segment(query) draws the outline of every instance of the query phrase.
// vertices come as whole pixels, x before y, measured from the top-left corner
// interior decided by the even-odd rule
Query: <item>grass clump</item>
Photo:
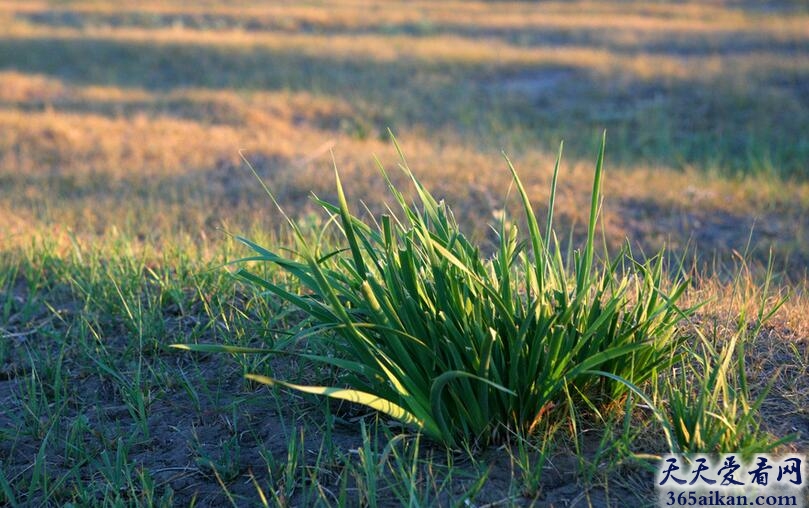
[[[684,453],[723,453],[740,452],[744,455],[770,452],[795,439],[795,434],[776,439],[762,428],[760,409],[772,387],[773,381],[761,389],[757,397],[752,397],[746,371],[745,348],[759,333],[764,323],[786,302],[786,298],[780,298],[769,312],[764,312],[764,301],[753,324],[748,324],[744,310],[740,312],[736,329],[728,339],[718,344],[696,330],[700,340],[690,348],[680,365],[669,374],[658,387],[658,396],[665,400],[672,434],[678,450]],[[765,291],[769,284],[769,271]]]
[[[337,173],[337,204],[317,199],[329,217],[315,238],[288,218],[296,243],[287,256],[242,239],[256,254],[241,261],[261,261],[276,264],[305,288],[299,295],[242,267],[237,275],[302,310],[311,321],[298,336],[315,337],[327,345],[328,354],[298,353],[309,359],[337,367],[343,374],[340,387],[302,386],[260,375],[249,375],[253,380],[361,403],[387,414],[447,444],[477,440],[485,443],[503,436],[506,430],[529,435],[554,407],[569,403],[593,406],[614,401],[674,364],[682,339],[675,326],[684,312],[675,304],[687,285],[681,278],[664,290],[662,255],[641,263],[625,248],[614,259],[596,257],[595,234],[600,206],[604,145],[602,140],[594,177],[586,244],[582,249],[563,253],[553,229],[553,207],[559,162],[557,158],[544,234],[517,171],[508,163],[519,196],[528,230],[527,239],[521,239],[516,226],[504,217],[499,223],[495,254],[489,259],[462,233],[449,207],[428,192],[407,166],[403,154],[401,167],[415,188],[416,203],[409,203],[381,166],[380,170],[399,209],[366,221],[351,213]],[[211,347],[199,345],[185,348],[200,350]]]

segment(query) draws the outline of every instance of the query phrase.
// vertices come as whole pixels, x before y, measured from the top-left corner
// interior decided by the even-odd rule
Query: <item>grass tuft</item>
[[[340,179],[336,172],[337,204],[315,199],[329,217],[314,241],[290,220],[296,242],[285,256],[241,238],[256,254],[245,260],[269,262],[283,269],[305,289],[301,295],[241,267],[237,275],[303,311],[310,321],[298,334],[319,339],[328,347],[328,354],[306,354],[309,359],[339,368],[343,387],[300,386],[253,374],[250,379],[363,404],[419,429],[432,438],[450,445],[473,441],[485,443],[501,439],[509,431],[530,435],[552,407],[569,403],[591,406],[613,402],[675,364],[683,337],[674,325],[687,313],[675,305],[687,285],[682,278],[664,289],[663,256],[640,262],[625,248],[615,258],[596,258],[595,234],[601,203],[604,145],[603,138],[594,175],[587,239],[584,249],[563,253],[552,229],[542,233],[524,186],[512,164],[507,160],[522,206],[529,237],[521,239],[516,224],[501,218],[495,254],[489,259],[462,233],[449,206],[437,200],[412,173],[398,145],[402,169],[415,189],[416,203],[409,203],[380,164],[380,171],[399,209],[366,221],[351,212]],[[184,349],[212,351],[211,345],[183,345]],[[554,203],[558,161],[550,201]],[[552,206],[545,224],[552,225]]]

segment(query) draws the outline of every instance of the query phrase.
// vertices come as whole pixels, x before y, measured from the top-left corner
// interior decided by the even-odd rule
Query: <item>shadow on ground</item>
[[[702,79],[638,78],[620,71],[605,75],[574,66],[429,62],[400,57],[396,62],[373,61],[361,56],[316,56],[257,47],[225,47],[202,44],[122,42],[101,38],[67,39],[62,38],[0,39],[0,68],[47,75],[77,86],[103,85],[165,92],[186,89],[305,91],[350,102],[367,124],[365,135],[383,136],[387,126],[402,131],[414,128],[440,138],[450,136],[474,140],[485,149],[541,147],[549,149],[560,139],[569,139],[568,155],[588,159],[594,140],[605,127],[610,134],[613,160],[621,164],[651,164],[663,167],[693,167],[722,172],[755,172],[800,178],[806,177],[805,160],[809,159],[809,141],[799,134],[809,129],[809,75],[799,71],[777,74],[751,70],[729,76]],[[116,113],[138,111],[144,104],[122,103]],[[179,105],[163,109],[187,117],[194,115]],[[769,49],[804,54],[804,47]],[[81,103],[65,104],[67,110],[82,111]]]

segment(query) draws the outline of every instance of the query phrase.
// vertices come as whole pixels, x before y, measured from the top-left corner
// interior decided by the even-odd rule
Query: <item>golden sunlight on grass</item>
[[[374,169],[371,154],[393,161],[385,130],[394,128],[426,182],[462,205],[466,223],[486,236],[486,224],[508,189],[499,150],[505,148],[516,160],[534,193],[546,190],[555,144],[565,138],[569,148],[564,169],[585,181],[597,132],[608,128],[608,163],[623,170],[610,172],[606,216],[609,237],[618,244],[625,234],[640,233],[647,245],[700,241],[708,252],[741,249],[754,222],[763,253],[768,239],[779,238],[776,250],[794,262],[806,258],[799,245],[806,232],[807,185],[801,179],[786,187],[772,182],[771,174],[799,175],[809,149],[795,137],[809,126],[809,111],[804,92],[809,69],[809,14],[797,11],[769,13],[720,5],[598,2],[498,3],[339,1],[313,5],[243,2],[234,5],[149,2],[122,9],[103,2],[44,2],[0,2],[0,176],[4,183],[0,203],[34,231],[53,224],[81,235],[98,235],[111,226],[167,238],[174,229],[203,229],[222,222],[249,229],[264,205],[239,157],[241,149],[293,208],[306,208],[308,192],[330,193],[326,179],[330,147],[347,177],[357,176],[348,191],[377,207],[376,190],[365,186]],[[579,224],[588,186],[570,182],[560,189],[560,221]],[[29,235],[15,234],[5,238],[7,248]],[[742,181],[726,179],[726,174],[751,174]]]

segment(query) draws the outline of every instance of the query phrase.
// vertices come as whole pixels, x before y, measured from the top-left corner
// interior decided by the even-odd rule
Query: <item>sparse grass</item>
[[[531,504],[648,504],[652,482],[642,455],[667,449],[650,412],[631,395],[615,411],[577,411],[563,424],[537,427],[534,438],[508,432],[503,445],[448,452],[428,439],[350,406],[244,382],[250,372],[325,386],[341,380],[333,370],[303,360],[176,354],[164,348],[169,343],[216,343],[242,347],[287,347],[302,314],[230,278],[220,266],[241,253],[217,228],[223,226],[272,247],[291,244],[240,158],[241,148],[285,208],[310,231],[320,227],[309,192],[335,203],[327,154],[333,147],[349,203],[364,200],[374,215],[384,212],[385,185],[379,183],[371,153],[391,168],[397,159],[385,132],[396,130],[425,186],[453,205],[460,228],[490,256],[498,241],[490,227],[511,182],[499,152],[509,152],[543,217],[557,142],[566,139],[568,156],[557,191],[555,224],[560,232],[588,222],[592,146],[605,127],[611,135],[609,178],[604,181],[603,233],[612,257],[630,237],[633,255],[696,248],[692,286],[681,296],[685,306],[708,300],[693,318],[706,335],[689,345],[714,368],[734,336],[733,377],[746,373],[747,389],[736,393],[736,408],[761,403],[749,430],[799,436],[794,446],[806,451],[809,426],[806,277],[809,192],[807,181],[807,10],[800,2],[645,2],[384,2],[331,1],[315,4],[212,0],[198,3],[146,1],[126,8],[105,1],[0,1],[0,400],[0,506],[145,506],[259,504],[349,506],[358,498],[381,504]],[[766,325],[757,329],[758,310],[770,308],[789,292],[792,296]],[[299,292],[295,282],[273,268],[260,276]],[[696,366],[693,377],[676,380],[693,389],[708,380]],[[658,384],[658,406],[671,410],[666,384]],[[771,248],[775,261],[770,287],[763,284]],[[523,213],[517,199],[505,210],[511,218]],[[748,266],[738,267],[735,251],[744,253]],[[719,407],[732,408],[733,399],[718,397]]]
[[[450,453],[348,406],[328,405],[275,390],[258,390],[240,380],[245,373],[264,372],[282,379],[301,379],[312,384],[335,382],[334,373],[305,362],[265,360],[255,355],[237,357],[235,363],[209,355],[170,354],[165,346],[172,342],[219,343],[240,347],[281,347],[289,341],[285,333],[302,319],[249,287],[235,283],[219,265],[236,252],[233,240],[219,239],[225,248],[210,262],[196,260],[192,246],[161,255],[134,252],[123,239],[112,246],[79,246],[64,254],[45,244],[3,255],[7,275],[2,290],[4,355],[0,397],[6,410],[0,417],[2,461],[0,487],[5,503],[21,505],[50,503],[163,505],[228,502],[225,490],[239,503],[260,499],[256,486],[247,480],[251,474],[270,504],[322,503],[335,506],[376,491],[379,500],[443,504],[462,501],[468,493],[479,504],[565,494],[552,485],[580,482],[575,490],[604,501],[606,483],[614,500],[634,496],[622,486],[625,482],[651,490],[650,478],[631,453],[663,452],[667,447],[653,415],[633,403],[618,417],[577,412],[575,430],[543,421],[532,439],[512,433],[501,447]],[[806,378],[805,343],[774,333],[746,346],[746,355],[761,346],[783,349],[792,382],[773,384],[762,421],[767,428],[780,429],[784,418],[799,426],[807,392],[796,384]],[[769,382],[770,368],[755,358],[747,369],[753,401],[761,385]],[[721,327],[705,329],[707,344],[731,337]],[[596,428],[610,434],[600,446],[591,441]],[[725,312],[717,305],[702,308],[700,316],[710,316],[713,309]],[[263,272],[266,279],[282,281],[280,272]],[[262,243],[277,244],[288,242],[263,238]],[[357,433],[361,421],[369,433]]]

